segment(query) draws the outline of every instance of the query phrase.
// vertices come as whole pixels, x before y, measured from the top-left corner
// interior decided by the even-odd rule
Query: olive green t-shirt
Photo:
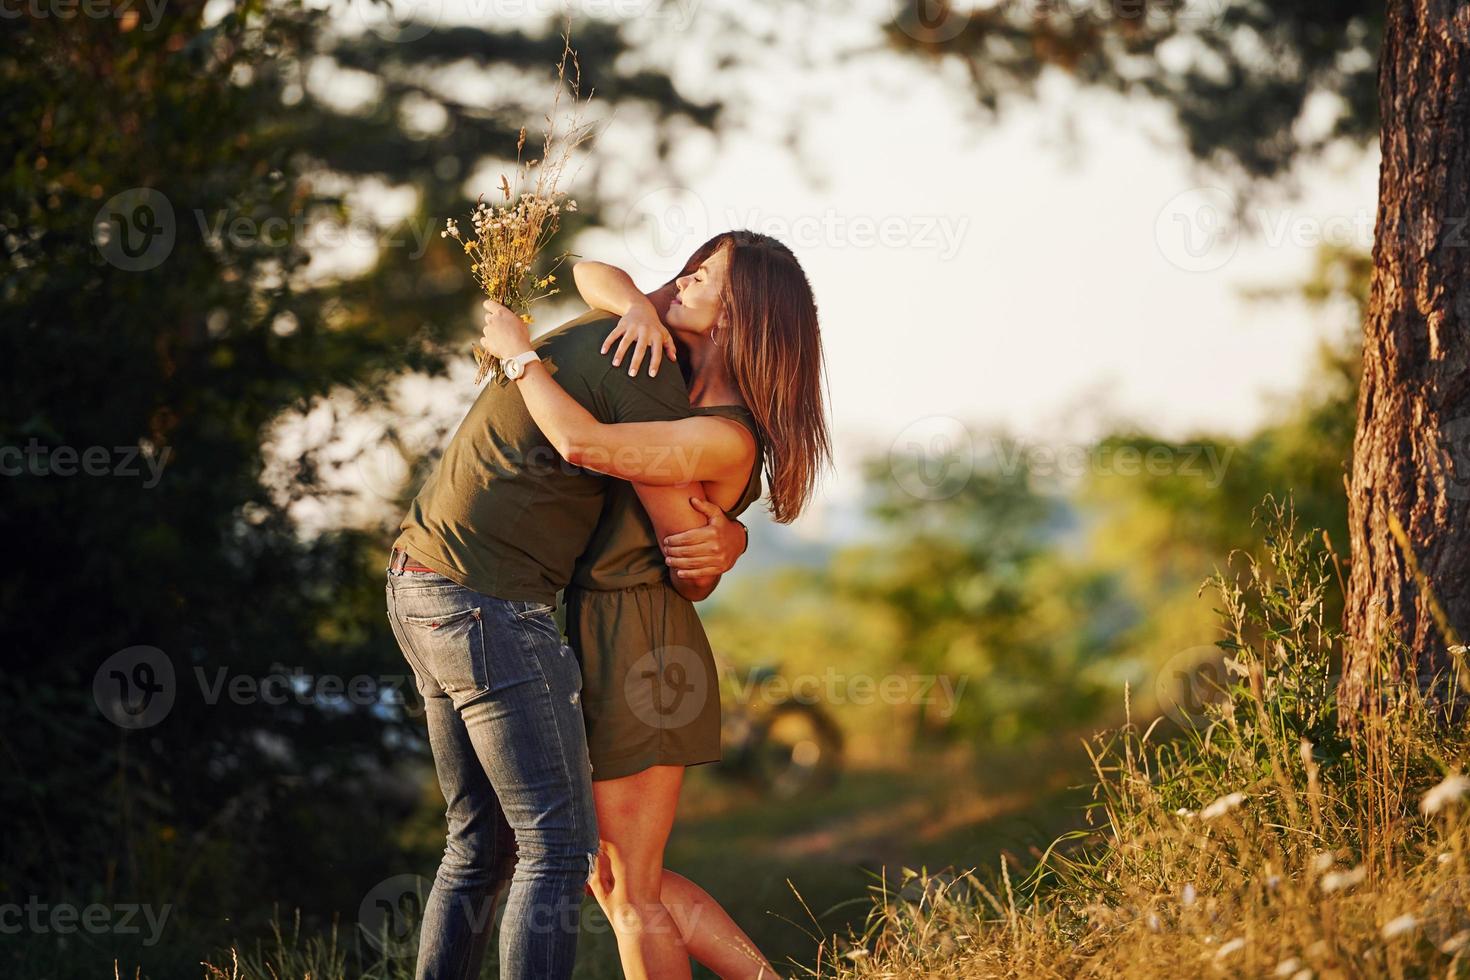
[[[554,603],[556,593],[569,583],[575,563],[590,541],[612,478],[571,465],[556,453],[529,415],[517,384],[500,379],[488,382],[450,440],[443,456],[407,511],[396,545],[425,565],[465,587],[496,598]],[[599,350],[616,319],[600,311],[590,311],[537,340],[534,346],[560,385],[598,420],[605,423],[675,420],[690,415],[686,384],[679,370],[665,370],[652,379],[643,370],[633,379]]]

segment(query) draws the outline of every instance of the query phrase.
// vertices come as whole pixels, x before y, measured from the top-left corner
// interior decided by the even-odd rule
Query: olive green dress
[[[619,481],[607,493],[600,522],[588,549],[579,560],[565,595],[568,641],[580,660],[583,676],[582,703],[594,781],[629,776],[655,765],[692,765],[718,761],[721,757],[719,684],[711,648],[693,604],[674,590],[653,528],[631,484]],[[743,423],[756,438],[757,452],[749,480],[739,502],[726,513],[735,518],[760,497],[763,446],[752,414],[741,405],[694,408],[695,414],[715,414]]]

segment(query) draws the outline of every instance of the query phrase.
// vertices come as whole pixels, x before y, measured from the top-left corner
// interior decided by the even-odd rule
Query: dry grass
[[[1323,618],[1323,598],[1336,584],[1334,557],[1316,547],[1316,534],[1299,534],[1289,509],[1268,502],[1263,559],[1245,557],[1211,583],[1220,600],[1230,684],[1198,727],[1166,739],[1159,724],[1127,724],[1088,745],[1097,784],[1086,828],[1057,842],[1023,881],[1002,864],[998,874],[933,875],[908,872],[897,893],[880,890],[864,933],[828,942],[812,975],[857,980],[881,977],[1089,977],[1274,976],[1289,978],[1470,976],[1470,871],[1463,773],[1469,741],[1455,709],[1464,703],[1453,678],[1436,678],[1426,686],[1390,684],[1388,640],[1377,679],[1381,698],[1343,732],[1335,696],[1340,636]]]

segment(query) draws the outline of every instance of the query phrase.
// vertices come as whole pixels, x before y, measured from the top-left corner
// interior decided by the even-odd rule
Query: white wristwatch
[[[529,350],[520,354],[502,361],[502,368],[507,378],[513,381],[519,379],[524,375],[526,366],[531,362],[540,360],[539,354],[533,350]]]

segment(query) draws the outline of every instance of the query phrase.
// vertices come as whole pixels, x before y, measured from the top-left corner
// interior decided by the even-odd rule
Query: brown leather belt
[[[435,570],[414,561],[406,551],[395,548],[390,552],[390,562],[387,570],[394,573],[410,572],[435,573]]]

